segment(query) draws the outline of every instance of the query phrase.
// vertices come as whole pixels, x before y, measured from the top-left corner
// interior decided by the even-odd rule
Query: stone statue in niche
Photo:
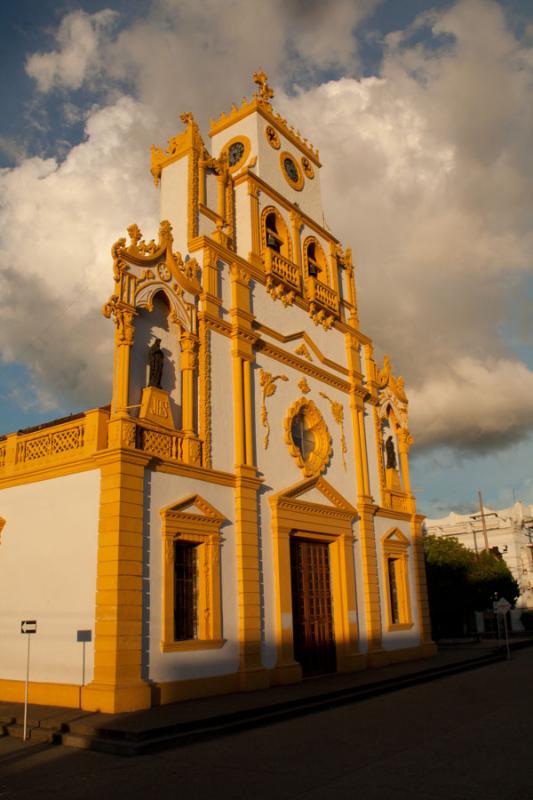
[[[149,349],[149,377],[148,386],[157,388],[161,388],[161,384],[163,368],[164,356],[160,346],[162,339],[156,338]]]
[[[389,435],[386,441],[385,447],[386,453],[386,469],[397,469],[396,453],[395,449],[392,435]]]

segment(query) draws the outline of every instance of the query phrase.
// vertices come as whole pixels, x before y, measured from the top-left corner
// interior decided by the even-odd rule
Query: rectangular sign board
[[[37,620],[22,620],[21,623],[21,634],[35,634],[37,631]]]
[[[77,630],[77,642],[91,642],[92,640],[92,631],[89,629],[85,630],[81,629],[82,630]]]

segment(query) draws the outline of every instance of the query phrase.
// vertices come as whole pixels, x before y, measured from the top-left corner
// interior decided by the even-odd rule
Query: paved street
[[[531,755],[533,748],[533,653],[528,650],[513,654],[513,660],[344,707],[247,732],[132,759],[47,745],[25,744],[6,737],[0,740],[0,800],[63,798],[73,800],[120,797],[154,800],[176,796],[198,800],[215,797],[264,799],[300,798],[304,800],[402,798],[517,800],[532,797]]]

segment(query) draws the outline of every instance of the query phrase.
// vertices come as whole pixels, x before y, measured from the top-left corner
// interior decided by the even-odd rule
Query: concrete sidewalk
[[[118,714],[106,714],[49,706],[29,705],[28,724],[31,739],[123,755],[134,755],[200,739],[218,736],[345,704],[357,702],[392,691],[494,663],[506,657],[506,652],[493,641],[440,645],[437,655],[430,659],[407,662],[357,673],[339,674],[307,679],[300,683],[252,692],[216,696],[155,707],[144,711]],[[0,703],[0,731],[13,736],[22,736],[23,704]],[[511,641],[512,650],[533,645],[533,638],[522,637]]]

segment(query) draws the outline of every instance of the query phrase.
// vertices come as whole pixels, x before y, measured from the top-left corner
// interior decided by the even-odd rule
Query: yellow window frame
[[[386,630],[391,631],[407,630],[413,627],[410,597],[409,578],[408,572],[409,562],[408,554],[410,543],[408,539],[397,527],[386,533],[382,540],[383,566],[383,586],[385,597]],[[394,623],[392,613],[392,600],[390,590],[390,571],[392,564],[395,571],[399,621]]]
[[[220,528],[226,518],[199,495],[192,495],[161,510],[163,551],[162,556],[163,573],[162,590],[162,627],[161,652],[171,652],[218,648],[223,646],[222,625],[220,560],[221,537]],[[194,639],[175,641],[174,636],[174,564],[175,544],[178,541],[194,543],[197,549],[197,624],[198,636]],[[197,510],[192,512],[191,507]]]

